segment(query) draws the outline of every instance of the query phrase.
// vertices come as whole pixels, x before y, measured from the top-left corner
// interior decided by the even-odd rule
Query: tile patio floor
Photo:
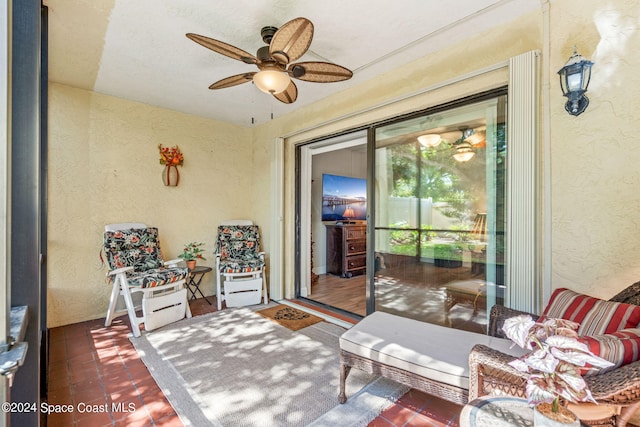
[[[104,318],[50,329],[50,347],[48,401],[49,405],[77,405],[81,403],[95,412],[73,412],[50,414],[47,419],[47,427],[105,426],[179,426],[183,425],[173,409],[141,360],[127,336],[130,331],[127,317],[123,316],[114,320],[110,328],[104,328]],[[411,390],[369,424],[370,427],[412,426],[419,427],[457,426],[461,407],[415,390]],[[215,311],[215,302],[210,307],[202,298],[191,302],[191,309],[194,316]],[[111,403],[123,404],[121,410],[104,411],[105,407],[111,408]]]

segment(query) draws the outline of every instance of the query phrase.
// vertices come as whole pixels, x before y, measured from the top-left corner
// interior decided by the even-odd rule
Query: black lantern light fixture
[[[577,116],[583,112],[587,107],[589,103],[589,99],[585,95],[590,81],[591,73],[591,68],[594,63],[586,59],[577,53],[577,48],[574,46],[574,52],[563,68],[558,71],[560,78],[560,82],[563,94],[568,100],[565,105],[565,110],[572,115]]]

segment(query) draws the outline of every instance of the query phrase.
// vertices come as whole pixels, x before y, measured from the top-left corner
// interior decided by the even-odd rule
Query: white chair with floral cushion
[[[260,234],[259,227],[248,220],[229,220],[222,223],[218,228],[218,234],[216,246],[216,258],[217,300],[218,310],[222,310],[222,301],[226,302],[226,307],[238,307],[258,304],[264,298],[264,304],[268,304],[268,297],[266,281],[264,276],[265,264],[264,252],[260,252]]]
[[[121,223],[105,225],[104,240],[104,252],[110,270],[107,274],[113,284],[111,296],[105,322],[106,327],[110,326],[116,314],[116,307],[119,296],[123,296],[134,337],[140,336],[139,325],[144,324],[145,330],[152,330],[191,315],[187,299],[186,279],[188,275],[188,269],[177,266],[181,259],[163,262],[157,228],[149,227],[142,223]],[[142,292],[141,317],[137,316],[131,293]]]

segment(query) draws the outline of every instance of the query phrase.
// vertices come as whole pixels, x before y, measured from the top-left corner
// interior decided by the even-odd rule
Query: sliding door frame
[[[311,191],[313,160],[312,156],[351,147],[362,144],[362,139],[367,136],[367,131],[363,129],[358,129],[330,137],[316,140],[296,147],[296,201],[297,205],[296,224],[296,281],[295,285],[296,297],[307,298],[310,290],[311,276],[310,266],[311,262]]]
[[[538,113],[540,100],[539,83],[540,51],[529,51],[513,57],[507,63],[500,63],[429,87],[412,94],[374,106],[360,112],[354,112],[340,119],[341,120],[374,110],[468,80],[469,79],[501,69],[509,69],[509,79],[485,92],[497,90],[508,84],[508,103],[512,106],[526,101],[526,113],[519,114],[518,123],[513,122],[512,109],[508,113],[508,133],[507,143],[512,147],[516,144],[526,144],[527,149],[538,153],[540,141]],[[511,284],[512,280],[520,273],[526,277],[526,286],[531,292],[528,297],[533,308],[539,307],[550,286],[543,278],[549,277],[550,266],[542,261],[549,255],[544,253],[541,242],[548,239],[549,230],[541,227],[550,214],[550,207],[540,205],[539,199],[548,199],[548,189],[545,185],[547,176],[539,176],[542,156],[536,155],[527,171],[512,170],[507,178],[509,186],[513,180],[528,179],[528,188],[533,190],[527,200],[521,200],[516,204],[507,196],[509,215],[518,215],[527,210],[535,220],[534,229],[528,228],[530,238],[510,241],[509,256],[507,263],[512,262],[514,254],[523,254],[516,262],[527,266],[528,272],[507,270],[505,280],[505,284]],[[420,115],[443,108],[451,108],[471,97],[475,97],[481,94],[474,94],[422,110],[366,124],[356,128],[302,142],[295,146],[295,216],[294,227],[295,247],[294,286],[296,297],[300,296],[301,213],[300,190],[300,172],[301,168],[300,149],[304,145],[324,140],[336,136],[363,130],[367,130],[368,158],[368,180],[373,183],[375,176],[375,128],[413,116]],[[368,186],[367,250],[367,314],[373,312],[375,303],[372,293],[373,288],[375,257],[375,237],[373,232],[374,214],[372,186]],[[287,136],[299,135],[322,126],[340,121],[334,118],[333,120]],[[505,306],[519,305],[513,300],[514,295],[508,295],[505,301]],[[513,230],[510,217],[507,221],[507,233]],[[528,129],[528,136],[524,138],[522,128]],[[510,131],[512,127],[519,128],[518,133]],[[520,287],[518,293],[527,290]],[[519,160],[510,157],[508,161]],[[518,228],[522,223],[512,225]],[[535,271],[544,271],[537,275]]]

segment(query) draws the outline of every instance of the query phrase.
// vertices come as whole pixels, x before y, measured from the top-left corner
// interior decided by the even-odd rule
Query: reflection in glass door
[[[460,106],[378,127],[375,133],[375,258],[374,293],[375,309],[438,324],[485,333],[486,329],[487,309],[504,299],[504,261],[506,138],[506,89]]]

